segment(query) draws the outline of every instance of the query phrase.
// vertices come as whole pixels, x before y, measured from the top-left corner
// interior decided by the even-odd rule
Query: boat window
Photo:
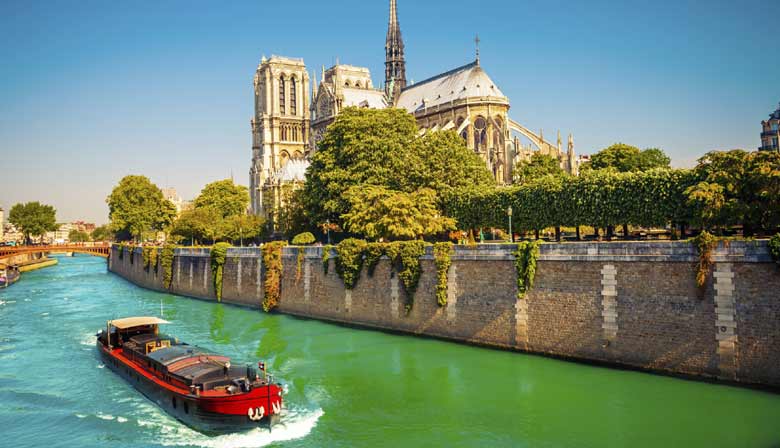
[[[172,405],[175,410],[177,407],[176,397],[174,396],[172,396]]]
[[[185,400],[183,403],[184,410],[187,415],[189,413],[188,404]]]

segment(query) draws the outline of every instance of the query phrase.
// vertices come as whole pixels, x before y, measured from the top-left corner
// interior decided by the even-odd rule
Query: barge
[[[196,430],[206,433],[220,433],[240,431],[261,426],[270,427],[279,421],[283,403],[283,385],[274,382],[273,376],[267,373],[263,362],[257,366],[233,366],[228,358],[188,344],[159,332],[159,325],[170,323],[155,317],[130,317],[107,322],[106,328],[97,334],[97,348],[104,364],[132,385],[145,396],[173,417]]]

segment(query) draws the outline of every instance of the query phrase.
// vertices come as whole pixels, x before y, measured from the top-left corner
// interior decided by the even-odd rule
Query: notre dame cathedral
[[[512,168],[516,162],[528,159],[536,151],[557,157],[564,171],[576,174],[577,168],[574,152],[573,137],[569,135],[567,150],[563,150],[559,132],[556,145],[545,140],[542,132],[535,133],[508,117],[510,102],[481,66],[478,47],[476,59],[470,63],[417,83],[407,83],[403,41],[398,16],[396,0],[390,0],[390,14],[385,46],[385,80],[382,89],[375,89],[368,68],[338,64],[328,69],[323,68],[319,80],[310,76],[302,59],[273,56],[269,59],[263,57],[254,76],[254,116],[251,121],[252,137],[252,163],[250,171],[251,206],[253,213],[266,216],[282,204],[284,187],[292,188],[304,182],[309,156],[315,151],[327,127],[344,107],[386,108],[393,107],[405,109],[416,117],[421,135],[442,130],[453,130],[464,139],[468,147],[481,156],[499,184],[511,184]],[[523,146],[520,136],[524,137],[531,143]],[[310,91],[310,79],[316,81]]]

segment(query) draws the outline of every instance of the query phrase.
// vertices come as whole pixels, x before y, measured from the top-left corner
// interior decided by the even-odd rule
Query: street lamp
[[[513,244],[514,241],[512,229],[512,215],[513,211],[511,206],[509,206],[507,210],[508,219],[509,225],[509,230],[510,240]]]
[[[330,222],[329,217],[326,221],[326,228],[327,240],[327,244],[329,245],[331,244],[330,235]]]

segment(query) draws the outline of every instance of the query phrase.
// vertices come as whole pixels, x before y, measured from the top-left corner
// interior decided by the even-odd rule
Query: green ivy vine
[[[329,268],[329,261],[331,257],[331,252],[334,248],[334,246],[330,245],[326,245],[323,247],[322,260],[324,272],[326,274],[328,274]]]
[[[232,246],[228,243],[218,243],[211,247],[210,253],[211,267],[215,292],[218,301],[221,302],[222,297],[223,273],[224,265],[226,260],[227,250]]]
[[[269,312],[277,306],[281,295],[281,282],[283,269],[282,254],[282,248],[287,244],[282,241],[278,241],[265,244],[262,249],[264,266],[265,270],[263,308],[265,312]]]
[[[772,258],[776,263],[780,264],[780,232],[770,238],[769,243],[769,248]]]
[[[302,274],[302,267],[304,260],[305,255],[304,250],[305,249],[301,247],[297,247],[297,260],[296,279],[296,283],[300,281]]]
[[[699,260],[697,265],[696,282],[697,286],[702,290],[706,287],[706,281],[710,273],[713,264],[712,253],[717,246],[718,240],[715,236],[703,230],[698,236],[690,240],[692,244],[696,247],[699,255]]]
[[[369,277],[373,277],[376,268],[382,256],[385,255],[387,244],[385,243],[372,242],[367,244],[365,251],[365,263],[367,267],[367,272]]]
[[[160,254],[160,264],[162,268],[163,274],[163,285],[166,289],[170,289],[171,287],[173,276],[173,270],[172,270],[175,251],[176,246],[172,244],[166,243],[163,247]]]
[[[522,301],[529,290],[533,287],[538,259],[540,252],[539,248],[541,244],[537,241],[522,241],[517,244],[517,249],[513,254],[515,258],[515,263],[517,279],[517,298]]]
[[[447,300],[448,272],[451,265],[451,256],[453,245],[451,242],[443,242],[439,243],[434,243],[433,250],[434,258],[437,270],[437,281],[436,296],[439,306],[443,307],[447,305]]]
[[[421,262],[420,258],[425,255],[425,242],[416,240],[414,241],[402,241],[389,243],[386,249],[386,254],[392,260],[393,266],[403,283],[407,294],[407,302],[405,309],[407,314],[411,311],[414,301],[414,297],[422,270]]]
[[[337,273],[344,283],[346,289],[350,290],[354,288],[360,276],[364,259],[364,253],[367,247],[367,241],[353,238],[349,238],[340,242],[336,247],[337,257],[335,261]]]

